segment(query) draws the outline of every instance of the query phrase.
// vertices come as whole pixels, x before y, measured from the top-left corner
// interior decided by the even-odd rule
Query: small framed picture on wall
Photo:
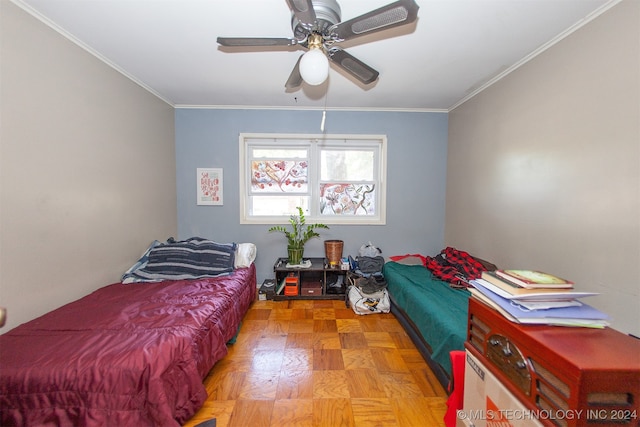
[[[223,168],[197,168],[197,205],[223,205]]]

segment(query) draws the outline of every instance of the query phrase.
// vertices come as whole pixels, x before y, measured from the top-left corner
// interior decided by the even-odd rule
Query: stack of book
[[[473,296],[495,309],[512,322],[526,324],[539,324],[601,328],[609,325],[609,318],[606,314],[579,300],[585,297],[596,295],[598,293],[574,291],[574,282],[544,272],[528,270],[497,270],[483,272],[481,278],[471,281],[473,287],[469,289]]]

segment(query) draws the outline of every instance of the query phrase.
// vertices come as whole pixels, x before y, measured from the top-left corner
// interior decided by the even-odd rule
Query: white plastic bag
[[[380,313],[390,313],[390,301],[387,289],[382,290],[371,294],[365,294],[356,286],[349,286],[346,299],[347,306],[350,306],[356,314],[361,315]]]
[[[359,256],[364,257],[374,257],[379,256],[382,252],[379,248],[375,247],[370,241],[366,244],[364,244],[360,247],[359,252]]]

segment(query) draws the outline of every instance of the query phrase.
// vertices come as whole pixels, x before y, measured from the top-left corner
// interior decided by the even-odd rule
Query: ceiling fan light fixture
[[[416,21],[419,7],[415,0],[397,0],[391,3],[346,21],[341,21],[341,10],[337,0],[286,0],[292,14],[292,27],[295,38],[283,38],[269,37],[265,38],[243,37],[218,37],[217,42],[223,47],[259,47],[264,48],[286,46],[299,46],[309,51],[299,57],[285,84],[287,90],[297,89],[303,82],[316,86],[326,81],[329,73],[329,60],[337,68],[355,79],[363,85],[373,84],[378,78],[379,72],[353,56],[337,45],[357,37],[372,34],[392,28],[410,24]]]
[[[305,82],[311,85],[320,85],[327,79],[329,72],[329,63],[327,57],[320,47],[311,49],[302,56],[299,66],[300,75]]]

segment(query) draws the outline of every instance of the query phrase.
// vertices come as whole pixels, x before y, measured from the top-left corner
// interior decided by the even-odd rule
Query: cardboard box
[[[258,293],[258,300],[273,300],[275,295],[276,287],[276,283],[275,279],[266,279],[260,287]]]
[[[303,282],[301,288],[301,295],[308,295],[317,296],[322,294],[322,286],[321,282],[311,281],[307,282]]]

